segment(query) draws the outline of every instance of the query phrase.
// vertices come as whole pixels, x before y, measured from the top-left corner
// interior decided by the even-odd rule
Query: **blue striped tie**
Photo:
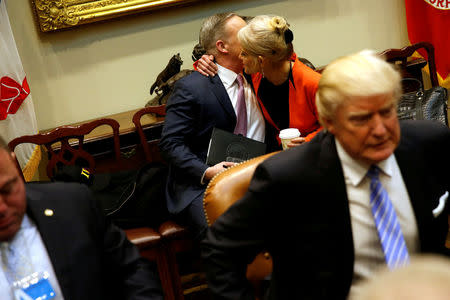
[[[367,174],[371,181],[370,184],[370,201],[372,212],[378,232],[382,247],[388,267],[392,269],[409,263],[409,256],[408,251],[396,213],[387,192],[383,187],[379,179],[379,168],[372,165]]]

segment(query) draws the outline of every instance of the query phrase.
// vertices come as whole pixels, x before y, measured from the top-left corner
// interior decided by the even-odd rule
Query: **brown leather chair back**
[[[209,227],[213,224],[219,216],[223,214],[229,207],[246,193],[252,177],[257,166],[263,161],[278,152],[275,152],[254,158],[229,168],[218,174],[211,180],[206,189],[203,201],[205,214]],[[255,259],[247,268],[247,278],[255,285],[272,272],[272,261],[268,253],[260,253]]]

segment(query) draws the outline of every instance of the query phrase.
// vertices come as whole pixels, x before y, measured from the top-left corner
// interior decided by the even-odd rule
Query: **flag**
[[[450,0],[405,0],[406,16],[409,41],[413,44],[420,42],[431,42],[435,48],[435,61],[440,85],[450,89],[450,30]],[[419,49],[419,54],[426,59],[427,55],[425,49]]]
[[[33,104],[29,86],[27,80],[18,52],[11,28],[6,8],[5,0],[0,0],[0,133],[4,139],[8,142],[17,137],[37,133],[37,123]],[[25,144],[16,146],[15,153],[22,168],[26,180],[30,180],[34,174],[38,167],[41,155],[40,148],[33,144]]]

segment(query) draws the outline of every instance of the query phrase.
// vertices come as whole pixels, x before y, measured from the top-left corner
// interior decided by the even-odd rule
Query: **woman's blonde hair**
[[[321,124],[326,127],[324,120],[333,120],[336,108],[355,97],[367,96],[384,95],[392,94],[394,101],[398,101],[402,91],[400,74],[393,65],[387,62],[373,51],[369,50],[362,50],[364,51],[337,59],[328,65],[323,72],[321,77],[316,95],[316,104]]]
[[[238,38],[244,51],[253,56],[262,56],[274,61],[279,61],[288,59],[292,55],[293,51],[292,39],[293,39],[292,31],[289,29],[289,25],[283,17],[277,16],[260,15],[260,16],[255,17],[244,27],[238,32]]]

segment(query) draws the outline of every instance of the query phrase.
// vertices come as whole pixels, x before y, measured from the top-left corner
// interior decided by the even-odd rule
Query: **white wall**
[[[251,0],[205,1],[179,8],[172,8],[90,24],[59,32],[40,33],[30,0],[7,0],[8,11],[16,41],[32,92],[39,128],[45,129],[142,107],[150,99],[149,88],[172,55],[179,51],[184,61],[182,68],[192,68],[191,54],[193,46],[197,43],[198,33],[202,20],[211,14],[224,11],[235,11],[243,15],[276,14],[286,17],[294,33],[294,45],[296,52],[318,66],[326,64],[336,57],[365,48],[371,48],[379,51],[389,48],[399,48],[408,45],[404,4],[404,0]]]

